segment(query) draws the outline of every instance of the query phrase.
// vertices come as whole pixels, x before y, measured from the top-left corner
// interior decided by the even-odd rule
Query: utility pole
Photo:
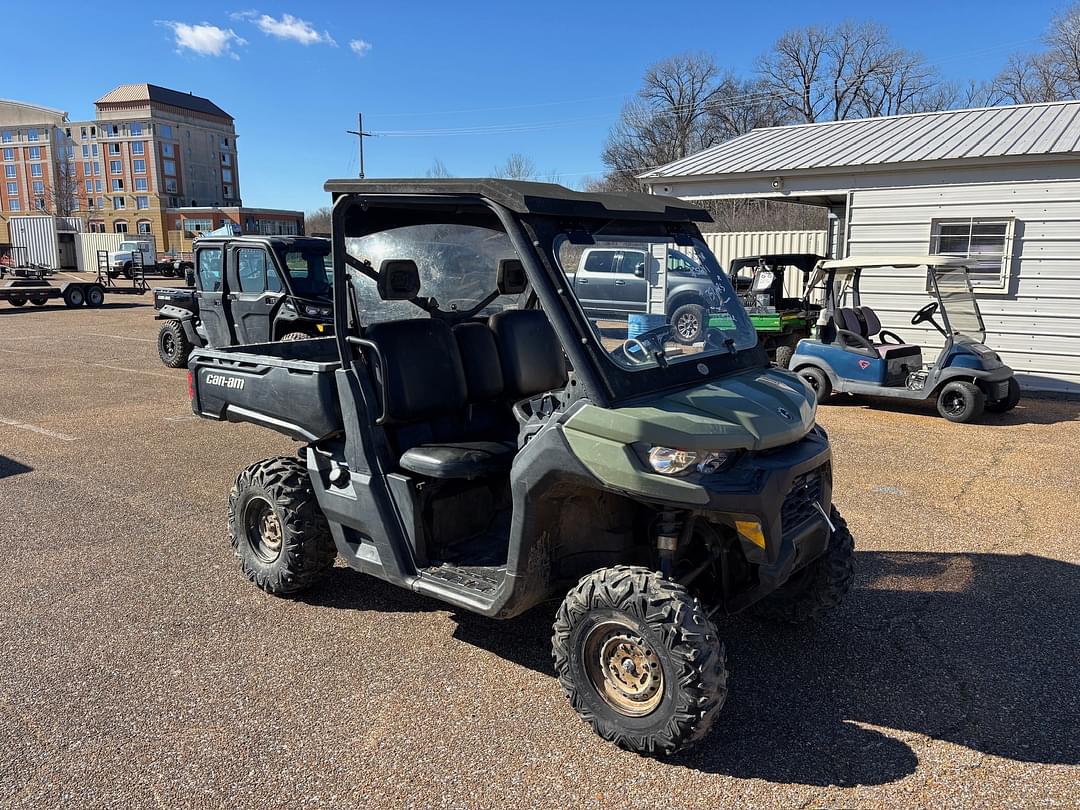
[[[372,133],[364,131],[362,121],[362,113],[358,113],[358,130],[347,130],[347,134],[352,134],[358,136],[359,162],[359,178],[362,179],[365,177],[364,161],[364,138],[369,137],[373,137]]]

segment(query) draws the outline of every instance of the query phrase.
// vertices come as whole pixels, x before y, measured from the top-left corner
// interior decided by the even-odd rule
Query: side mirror
[[[635,266],[634,271],[634,275],[639,278],[645,278],[645,266],[644,262],[640,262]]]

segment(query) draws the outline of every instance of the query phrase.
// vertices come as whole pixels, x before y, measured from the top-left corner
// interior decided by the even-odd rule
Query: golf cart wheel
[[[124,265],[122,272],[125,278],[129,279],[133,279],[133,267],[131,262],[129,262]]]
[[[834,505],[831,509],[830,519],[834,527],[826,551],[819,557],[792,574],[784,584],[760,601],[753,609],[757,614],[772,620],[790,623],[799,623],[817,620],[839,605],[850,589],[854,578],[854,541],[845,521]]]
[[[685,345],[690,345],[703,339],[705,323],[705,309],[699,304],[685,304],[675,309],[671,318],[672,333],[676,341]]]
[[[774,356],[774,362],[778,367],[786,369],[790,367],[790,363],[794,354],[794,347],[785,344],[777,347]]]
[[[940,415],[953,422],[964,423],[975,421],[982,415],[985,405],[985,394],[973,383],[962,381],[953,381],[946,384],[938,395],[937,404],[937,409]]]
[[[306,340],[311,338],[311,336],[303,332],[296,331],[294,332],[289,332],[282,336],[280,340],[283,342],[289,341],[289,342],[293,341]]]
[[[811,366],[800,368],[797,373],[804,381],[808,383],[815,393],[818,403],[822,403],[826,401],[831,394],[831,383],[825,372],[818,368]]]
[[[171,368],[181,368],[187,365],[192,346],[180,322],[176,320],[166,320],[159,329],[158,340],[159,357],[164,365]]]
[[[670,754],[697,741],[708,732],[727,695],[726,651],[703,607],[683,586],[643,567],[617,566],[587,574],[565,597],[556,615],[552,645],[555,668],[560,684],[573,708],[600,736],[628,750],[646,754]]]
[[[1009,378],[1008,393],[1006,397],[1002,399],[992,400],[985,401],[985,410],[994,413],[1004,413],[1010,411],[1018,404],[1021,394],[1021,389],[1019,384],[1015,378]]]
[[[100,285],[94,284],[87,288],[85,295],[85,302],[88,307],[93,308],[97,308],[103,305],[105,298],[104,290]]]
[[[283,596],[294,594],[311,586],[332,567],[336,552],[326,519],[317,502],[305,465],[297,458],[275,457],[252,464],[238,476],[229,495],[229,524],[231,541],[243,573],[261,589],[271,594]]]
[[[67,286],[62,293],[64,302],[67,307],[80,307],[85,301],[85,294],[81,286]]]
[[[28,300],[25,295],[12,295],[8,300],[11,306],[17,307],[21,307],[25,306]]]
[[[31,304],[38,307],[44,307],[48,302],[48,298],[49,297],[45,296],[36,295],[29,298]]]

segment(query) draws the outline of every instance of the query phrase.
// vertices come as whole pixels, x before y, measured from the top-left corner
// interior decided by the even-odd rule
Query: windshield
[[[653,369],[713,355],[728,355],[756,346],[756,332],[728,280],[703,242],[696,238],[687,246],[662,237],[593,234],[594,244],[575,244],[567,233],[556,237],[555,254],[598,341],[614,363],[627,370]]]
[[[985,343],[985,329],[977,302],[972,292],[966,268],[961,267],[953,268],[933,268],[932,277],[936,285],[947,320],[953,334],[965,336],[979,343]]]
[[[148,243],[122,242],[119,247],[119,251],[128,252],[146,251],[148,248]]]
[[[332,266],[329,259],[330,245],[295,245],[279,248],[278,253],[289,277],[294,295],[304,298],[318,298],[330,296],[332,288],[328,266]]]

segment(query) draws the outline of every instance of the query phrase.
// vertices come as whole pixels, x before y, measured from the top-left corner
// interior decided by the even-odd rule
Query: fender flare
[[[206,346],[206,342],[198,333],[195,327],[195,323],[194,318],[190,312],[186,310],[179,310],[174,307],[162,307],[162,314],[167,316],[160,319],[169,321],[169,320],[178,322],[192,346],[201,348]],[[169,316],[163,311],[166,309],[173,309],[182,314],[175,316]]]

